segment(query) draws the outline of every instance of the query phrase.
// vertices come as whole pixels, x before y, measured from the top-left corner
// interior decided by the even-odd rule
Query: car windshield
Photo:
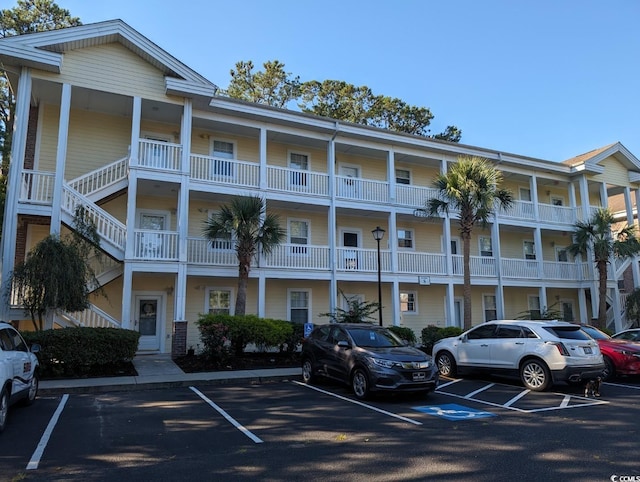
[[[582,330],[586,332],[591,337],[596,340],[600,339],[601,340],[607,339],[610,337],[609,336],[597,329],[593,327],[589,326],[582,326]]]
[[[559,338],[564,339],[584,340],[588,340],[591,338],[580,328],[582,327],[575,325],[577,326],[546,326],[543,328]]]
[[[375,329],[368,328],[362,327],[364,328],[349,328],[348,331],[354,342],[357,346],[366,347],[394,347],[403,346],[403,344],[394,334],[387,330]]]

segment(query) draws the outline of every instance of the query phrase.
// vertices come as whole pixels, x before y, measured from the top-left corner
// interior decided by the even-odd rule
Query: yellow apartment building
[[[69,230],[76,206],[84,206],[95,220],[108,261],[99,277],[107,296],[93,296],[91,308],[82,313],[57,313],[49,322],[54,325],[113,326],[141,331],[140,351],[180,354],[199,343],[197,316],[213,310],[233,313],[238,277],[237,259],[228,239],[211,244],[203,236],[203,224],[209,215],[236,196],[258,195],[265,199],[268,212],[279,215],[288,239],[268,256],[261,255],[253,262],[247,296],[247,313],[300,322],[327,323],[319,315],[343,306],[342,293],[368,301],[377,301],[380,269],[383,324],[411,327],[418,337],[425,325],[462,326],[462,254],[455,213],[434,219],[422,216],[426,200],[435,195],[433,178],[464,154],[485,157],[504,173],[504,187],[514,192],[514,208],[497,212],[489,226],[475,228],[471,247],[472,317],[474,324],[497,318],[511,318],[553,307],[569,320],[588,322],[597,314],[597,275],[592,261],[571,258],[566,250],[576,220],[586,220],[597,207],[615,205],[622,220],[633,223],[640,193],[640,161],[619,142],[561,162],[413,136],[235,100],[218,95],[216,86],[118,19],[83,26],[0,39],[0,58],[16,97],[16,111],[2,243],[2,287],[5,294],[12,269],[41,238]],[[611,329],[625,328],[624,294],[640,284],[637,259],[612,264],[608,288],[609,321]],[[4,296],[0,308],[0,318],[26,324],[24,310]],[[378,245],[371,232],[378,226],[384,229],[378,266]]]

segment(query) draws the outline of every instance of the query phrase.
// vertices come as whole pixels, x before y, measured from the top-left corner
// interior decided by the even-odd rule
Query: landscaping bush
[[[292,330],[290,335],[285,339],[284,343],[280,345],[280,353],[286,353],[290,355],[297,351],[300,348],[304,338],[304,325],[301,323],[290,323]]]
[[[215,362],[223,363],[229,358],[229,347],[227,346],[229,330],[227,326],[221,323],[206,323],[199,325],[200,333],[204,348],[202,352],[203,356]]]
[[[416,335],[412,329],[407,327],[394,326],[390,326],[387,328],[402,340],[406,340],[410,345],[414,345],[417,341]]]
[[[22,333],[29,346],[35,343],[40,344],[41,350],[37,354],[40,364],[41,378],[74,377],[82,377],[96,371],[107,373],[109,367],[114,367],[125,362],[131,362],[136,354],[140,334],[136,331],[114,328],[100,328],[80,327],[28,332]]]
[[[294,324],[288,321],[258,317],[254,315],[239,316],[215,314],[200,315],[197,323],[205,347],[203,352],[210,353],[215,353],[217,349],[213,346],[207,347],[208,340],[202,334],[212,330],[211,325],[224,325],[227,329],[228,344],[234,356],[242,356],[247,346],[252,343],[259,349],[264,351],[270,348],[281,348],[286,344],[290,343],[294,334]]]
[[[421,334],[422,348],[426,353],[431,354],[435,342],[443,338],[458,336],[464,331],[457,327],[438,327],[433,325],[429,325],[423,329]]]

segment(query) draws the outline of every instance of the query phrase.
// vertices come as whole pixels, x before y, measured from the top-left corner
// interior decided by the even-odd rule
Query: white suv
[[[41,349],[36,343],[30,350],[20,333],[10,325],[4,322],[0,322],[0,433],[5,429],[9,406],[19,401],[23,401],[26,405],[30,405],[36,398],[38,387],[38,360],[35,354]]]
[[[433,355],[442,376],[454,376],[458,373],[483,371],[488,373],[519,377],[526,388],[535,391],[543,391],[556,382],[576,382],[593,379],[601,376],[604,368],[604,361],[596,341],[583,332],[580,326],[572,323],[555,321],[505,320],[497,320],[481,324],[456,337],[442,339],[434,344]]]

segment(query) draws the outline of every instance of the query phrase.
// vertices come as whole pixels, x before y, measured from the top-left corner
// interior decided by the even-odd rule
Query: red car
[[[609,380],[619,375],[640,375],[640,343],[627,340],[613,338],[592,326],[582,325],[582,329],[590,336],[595,339],[598,343],[605,362],[605,369],[603,373],[603,379]]]

